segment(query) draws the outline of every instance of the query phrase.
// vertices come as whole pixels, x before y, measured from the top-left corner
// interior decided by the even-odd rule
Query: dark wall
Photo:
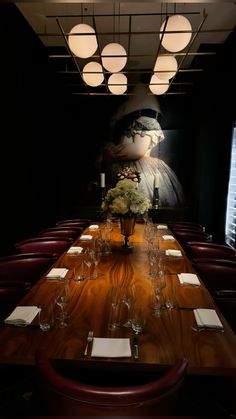
[[[234,105],[236,90],[235,74],[236,44],[236,35],[234,31],[229,37],[227,41],[218,51],[214,59],[211,59],[209,66],[197,84],[189,101],[189,116],[188,137],[191,144],[191,153],[188,160],[191,164],[189,167],[189,178],[192,184],[191,193],[191,201],[195,212],[194,217],[200,221],[213,236],[213,240],[224,242],[224,236],[227,196],[231,147],[232,131],[233,123],[236,118],[236,109]]]
[[[14,4],[0,4],[0,43],[2,62],[0,69],[1,113],[0,140],[1,157],[0,172],[1,208],[1,230],[0,255],[10,252],[15,241],[37,233],[41,228],[52,225],[57,219],[76,215],[77,208],[85,203],[92,204],[96,198],[91,184],[99,180],[99,171],[95,164],[97,154],[102,144],[109,137],[109,126],[111,115],[123,99],[115,96],[69,96],[62,86],[58,77],[51,67],[43,46]],[[192,217],[205,225],[208,230],[220,240],[224,234],[224,227],[232,127],[236,114],[229,101],[235,98],[234,66],[235,52],[235,34],[233,34],[205,73],[191,96],[164,96],[159,98],[162,111],[160,124],[175,140],[175,151],[165,156],[177,174],[183,186]]]

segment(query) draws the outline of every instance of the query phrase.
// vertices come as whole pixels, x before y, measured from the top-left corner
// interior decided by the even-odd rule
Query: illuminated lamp
[[[97,40],[94,29],[90,26],[86,24],[78,24],[71,29],[70,34],[68,37],[68,44],[71,51],[78,57],[83,58],[87,58],[92,56],[96,51],[98,46],[97,41]],[[84,35],[86,33],[89,35]],[[75,34],[77,35],[72,35]]]
[[[160,30],[162,33],[165,27],[165,31],[161,42],[163,47],[168,51],[173,52],[177,52],[183,50],[187,46],[190,41],[192,34],[191,32],[192,30],[191,24],[187,18],[181,15],[173,15],[168,18],[166,26],[165,25],[166,20],[163,23]],[[189,32],[179,32],[181,31],[191,31]],[[169,31],[174,33],[166,33]],[[162,36],[161,32],[160,39]]]
[[[167,80],[163,80],[159,79],[156,75],[152,75],[149,86],[149,88],[152,93],[156,95],[160,95],[165,93],[168,90],[169,86],[169,81]]]
[[[118,95],[125,93],[127,89],[127,77],[122,73],[115,73],[110,76],[108,80],[108,87],[111,93]]]
[[[100,63],[95,62],[91,61],[85,65],[83,69],[82,76],[84,81],[87,85],[95,87],[100,85],[103,82],[104,78],[102,67]]]
[[[159,58],[158,56],[154,67],[154,72],[157,77],[162,80],[168,80],[175,76],[178,66],[177,60],[172,56],[160,56]]]
[[[112,73],[116,73],[122,70],[126,64],[127,60],[127,54],[125,48],[121,45],[117,43],[110,43],[105,46],[102,51],[101,56],[103,67],[108,71]]]

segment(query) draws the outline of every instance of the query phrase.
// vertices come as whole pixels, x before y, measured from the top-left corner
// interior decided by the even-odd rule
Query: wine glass
[[[121,301],[126,305],[127,309],[127,321],[122,325],[125,327],[132,327],[132,321],[130,318],[130,311],[131,305],[134,299],[134,288],[131,284],[131,286],[122,288],[121,291]]]
[[[153,315],[159,317],[161,316],[161,310],[163,306],[162,302],[163,296],[163,290],[166,286],[166,282],[164,273],[163,271],[159,271],[158,276],[157,274],[156,278],[152,279],[152,284],[156,300],[155,304],[151,305],[154,310]]]
[[[120,325],[121,324],[117,321],[119,305],[120,301],[120,290],[118,286],[113,286],[110,291],[109,297],[110,299],[112,309],[111,314],[111,321],[109,324],[108,329],[111,330],[116,330]]]
[[[59,321],[58,326],[59,328],[63,328],[67,326],[67,324],[66,320],[68,319],[68,315],[66,311],[65,312],[65,307],[68,302],[69,298],[69,285],[68,280],[65,280],[65,283],[57,296],[55,300],[56,305],[60,307],[61,311],[58,318],[57,318]]]

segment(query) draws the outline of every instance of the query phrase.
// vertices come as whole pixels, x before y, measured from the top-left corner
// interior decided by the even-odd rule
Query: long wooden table
[[[144,235],[144,225],[136,223],[134,234],[129,238],[133,248],[129,251],[122,249],[123,237],[120,233],[119,223],[115,222],[111,234],[111,242],[112,254],[102,256],[98,269],[103,274],[96,279],[87,279],[81,282],[69,280],[70,298],[67,309],[70,316],[68,325],[65,329],[55,328],[48,332],[44,332],[39,329],[37,317],[30,327],[22,328],[3,325],[0,330],[0,362],[10,364],[33,365],[35,352],[39,345],[44,345],[50,358],[63,360],[88,368],[121,368],[148,371],[158,370],[174,363],[176,359],[185,356],[188,360],[188,374],[199,374],[229,376],[236,376],[236,337],[218,309],[203,283],[198,287],[185,285],[181,287],[176,273],[183,272],[194,272],[190,262],[184,253],[177,241],[165,241],[160,238],[164,234],[171,234],[170,230],[157,230],[160,247],[163,251],[168,248],[181,249],[183,257],[166,257],[166,274],[167,286],[163,293],[176,301],[176,308],[163,310],[160,318],[152,315],[151,303],[153,296],[153,290],[148,273],[148,259]],[[111,312],[111,304],[109,300],[109,291],[112,285],[128,285],[132,283],[136,285],[139,300],[147,314],[147,322],[144,330],[139,336],[139,359],[135,360],[133,356],[129,358],[91,358],[91,348],[89,348],[88,356],[84,358],[84,351],[89,330],[94,330],[94,337],[130,337],[132,342],[133,332],[130,328],[121,327],[114,331],[108,329]],[[49,304],[58,293],[63,281],[46,279],[46,274],[21,301],[19,305],[30,305]],[[224,326],[224,333],[216,331],[208,331],[194,332],[191,327],[194,323],[193,308],[215,308]],[[72,276],[72,268],[78,261],[79,256],[69,256],[66,252],[57,261],[53,267],[69,267],[68,277]],[[91,245],[91,242],[76,240],[74,244],[84,247]],[[86,231],[87,234],[97,235],[95,231]]]

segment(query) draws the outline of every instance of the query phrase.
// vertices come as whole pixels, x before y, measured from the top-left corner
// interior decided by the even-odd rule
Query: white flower
[[[143,192],[139,191],[138,186],[138,181],[134,182],[133,180],[125,178],[117,182],[116,186],[108,191],[102,204],[102,210],[108,214],[123,215],[131,216],[134,215],[143,215],[150,208],[151,204],[150,200],[145,196]]]

